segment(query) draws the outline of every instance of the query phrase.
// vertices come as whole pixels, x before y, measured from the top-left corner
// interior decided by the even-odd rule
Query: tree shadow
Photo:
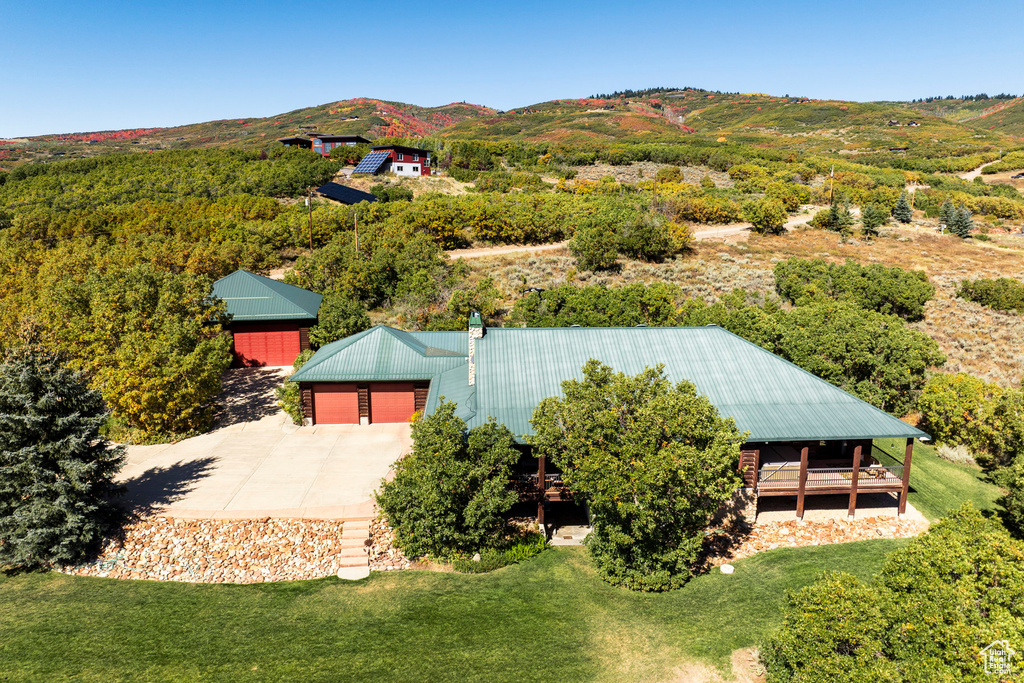
[[[195,483],[211,474],[217,458],[208,456],[199,459],[176,463],[167,467],[154,467],[123,483],[125,494],[118,504],[123,516],[122,525],[153,514],[159,510],[179,500],[193,490]]]
[[[276,415],[280,412],[274,390],[281,385],[287,375],[279,369],[263,368],[238,368],[227,371],[223,378],[223,389],[217,400],[214,429],[218,429],[242,423],[253,422]]]

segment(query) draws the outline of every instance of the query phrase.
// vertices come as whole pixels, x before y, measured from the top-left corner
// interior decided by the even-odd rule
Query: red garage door
[[[299,327],[298,323],[269,323],[256,325],[232,326],[234,344],[235,366],[283,366],[292,365],[301,349]]]
[[[359,424],[358,395],[356,386],[351,384],[314,384],[312,388],[313,396],[314,424]]]
[[[379,383],[370,385],[370,423],[389,423],[408,422],[415,410],[415,400],[414,385],[410,383]]]

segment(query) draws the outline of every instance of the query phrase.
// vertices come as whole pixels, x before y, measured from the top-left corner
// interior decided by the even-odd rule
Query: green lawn
[[[996,502],[1001,493],[999,488],[985,480],[983,472],[977,468],[953,464],[939,457],[933,446],[916,442],[912,459],[909,502],[930,520],[938,519],[958,507],[965,501],[970,501],[977,509],[993,511],[1001,509]],[[902,455],[903,443],[897,440],[878,442],[887,452]]]
[[[555,548],[528,562],[481,576],[423,572],[376,573],[366,580],[350,584],[335,579],[247,586],[197,585],[71,577],[53,573],[0,577],[0,680],[167,681],[508,680],[659,680],[685,661],[701,659],[727,671],[731,651],[757,644],[778,622],[784,591],[806,585],[823,569],[842,569],[866,578],[878,571],[884,555],[906,541],[878,540],[843,545],[775,550],[736,563],[737,573],[727,577],[716,570],[669,594],[638,594],[606,585],[595,575],[582,548]]]

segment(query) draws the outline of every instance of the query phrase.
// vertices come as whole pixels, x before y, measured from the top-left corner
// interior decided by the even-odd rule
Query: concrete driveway
[[[245,518],[260,517],[338,519],[367,516],[373,513],[372,493],[388,473],[392,464],[411,447],[410,424],[346,425],[294,426],[274,405],[273,390],[288,373],[281,369],[232,370],[226,382],[219,425],[212,432],[172,444],[128,447],[128,462],[118,479],[127,486],[127,500],[136,512],[147,515],[161,514],[183,518]]]

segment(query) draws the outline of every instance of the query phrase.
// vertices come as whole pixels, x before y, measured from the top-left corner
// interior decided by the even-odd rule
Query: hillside
[[[927,101],[908,103],[907,106],[923,113],[957,122],[964,123],[977,128],[1018,137],[1024,137],[1024,97],[1014,97],[1005,96],[994,98],[962,99],[935,99]]]
[[[292,111],[265,118],[228,119],[168,128],[135,129],[53,135],[0,141],[0,166],[52,157],[92,156],[108,152],[166,149],[213,148],[260,148],[282,137],[313,131],[336,134],[360,134],[372,139],[378,137],[418,137],[431,135],[469,118],[494,115],[495,111],[478,105],[457,102],[434,108],[366,98],[355,98]]]

